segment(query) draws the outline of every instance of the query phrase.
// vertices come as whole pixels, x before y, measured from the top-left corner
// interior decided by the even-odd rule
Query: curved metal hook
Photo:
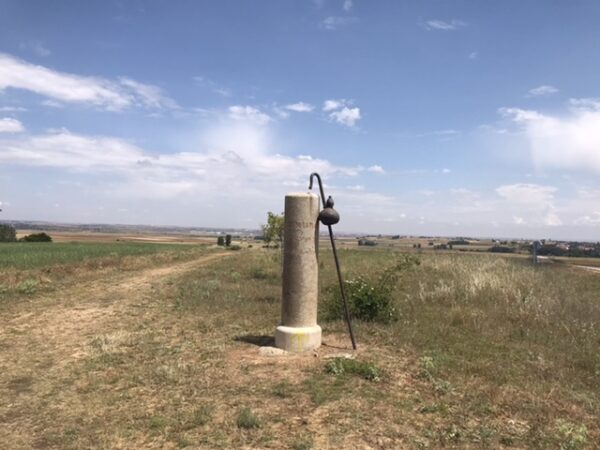
[[[313,178],[316,177],[318,182],[321,196],[322,204],[323,202],[323,207],[326,207],[326,201],[325,197],[321,178],[319,174],[315,172],[310,174],[309,185],[308,189],[312,191],[313,183]]]
[[[352,326],[352,319],[346,298],[346,294],[335,243],[331,224],[327,224],[333,254],[340,287],[340,290],[343,302],[345,316],[353,348],[356,351],[357,347]],[[315,172],[310,174],[309,185],[309,190],[312,190],[313,184],[313,178],[316,177],[319,185],[322,202],[324,208],[333,207],[333,200],[330,196],[326,201],[321,178],[318,173]],[[338,219],[339,221],[339,214]]]

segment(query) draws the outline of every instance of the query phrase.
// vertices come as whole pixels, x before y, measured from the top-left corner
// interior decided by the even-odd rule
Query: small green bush
[[[398,318],[397,310],[393,301],[393,293],[400,278],[407,272],[420,264],[420,259],[412,255],[403,255],[394,265],[386,269],[374,280],[368,278],[364,276],[360,276],[345,281],[345,288],[349,309],[353,318],[365,321],[391,322]],[[326,289],[329,295],[325,296],[321,312],[324,320],[335,320],[344,318],[343,302],[338,286],[334,285]]]
[[[250,274],[251,278],[259,280],[263,280],[269,278],[270,278],[270,274],[262,267],[256,267],[251,270]]]
[[[190,425],[193,426],[200,426],[208,424],[212,418],[213,410],[212,406],[202,405],[194,410],[191,416]]]
[[[292,445],[292,449],[295,450],[309,450],[313,448],[314,443],[312,437],[308,436],[309,437],[303,437],[298,440]]]
[[[34,279],[27,279],[18,284],[16,288],[19,293],[24,294],[34,294],[38,286],[38,281]]]
[[[560,450],[579,450],[585,447],[587,439],[587,430],[585,425],[578,425],[568,422],[559,422],[558,431],[561,439]]]
[[[242,249],[242,247],[240,245],[234,244],[228,247],[229,250],[237,251]]]
[[[371,363],[344,358],[335,358],[328,362],[325,367],[326,372],[338,376],[348,374],[356,375],[370,381],[379,381],[381,376],[380,370],[376,366]]]
[[[238,414],[236,421],[236,423],[239,428],[248,429],[256,428],[260,427],[260,423],[258,417],[254,414],[250,408],[242,408]]]

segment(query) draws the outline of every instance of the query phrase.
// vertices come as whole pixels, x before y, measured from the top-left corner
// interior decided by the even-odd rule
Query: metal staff
[[[310,175],[309,186],[309,190],[312,190],[313,184],[313,178],[316,177],[319,185],[320,193],[324,208],[319,215],[319,220],[328,227],[331,244],[337,272],[346,320],[353,348],[355,351],[357,348],[351,321],[351,315],[347,303],[344,283],[343,281],[332,228],[332,225],[339,221],[339,214],[333,209],[334,203],[331,196],[328,197],[326,202],[321,178],[319,174],[315,172]]]

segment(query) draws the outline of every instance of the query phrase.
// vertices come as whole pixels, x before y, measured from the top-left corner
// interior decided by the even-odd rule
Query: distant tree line
[[[14,226],[7,224],[0,224],[0,242],[17,242],[16,234],[16,230]],[[17,240],[20,242],[52,242],[52,238],[48,234],[44,232],[35,233],[22,237]]]
[[[376,241],[363,238],[362,238],[358,240],[358,245],[361,246],[376,246],[377,244],[377,242]]]
[[[512,247],[505,246],[499,245],[495,245],[487,250],[490,252],[497,253],[512,253],[516,250]]]
[[[448,245],[452,245],[450,246],[457,245],[469,245],[470,243],[470,242],[462,238],[456,238],[458,239],[448,241]]]
[[[556,244],[544,244],[539,247],[537,251],[537,255],[548,256],[557,256],[580,257],[600,257],[600,243],[591,244],[575,242],[573,243],[569,243],[568,247],[560,246]],[[531,253],[533,250],[532,246],[530,246]]]

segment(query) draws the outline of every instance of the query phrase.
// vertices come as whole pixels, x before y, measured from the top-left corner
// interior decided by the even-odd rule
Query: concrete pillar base
[[[299,353],[313,350],[321,346],[322,332],[321,327],[317,325],[308,327],[292,327],[279,325],[276,329],[275,334],[275,343],[276,347],[290,352]]]

